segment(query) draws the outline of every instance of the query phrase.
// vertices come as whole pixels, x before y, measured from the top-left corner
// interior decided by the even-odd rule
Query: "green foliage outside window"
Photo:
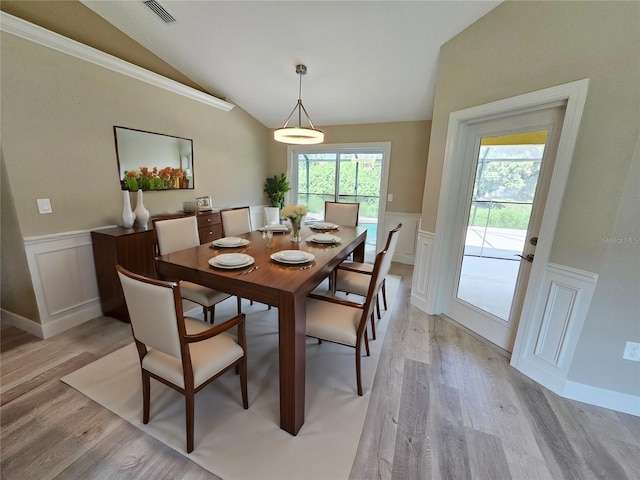
[[[378,214],[381,170],[381,161],[370,162],[366,161],[354,162],[350,160],[340,162],[340,202],[360,202],[360,216],[365,217],[377,218]],[[308,164],[309,168],[307,172],[307,161],[300,160],[298,164],[298,203],[307,205],[310,213],[324,213],[324,201],[335,201],[335,154],[332,160],[323,160],[315,159],[310,154]]]

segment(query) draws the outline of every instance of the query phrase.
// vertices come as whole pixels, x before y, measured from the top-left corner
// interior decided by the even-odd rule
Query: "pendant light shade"
[[[282,143],[303,145],[306,144],[317,144],[324,142],[324,133],[315,128],[301,100],[301,89],[302,75],[306,75],[307,69],[305,65],[296,65],[296,72],[300,76],[299,97],[296,105],[282,127],[274,131],[274,139]],[[297,109],[298,116],[298,126],[288,126],[289,122]],[[310,127],[302,127],[302,116],[303,112]]]

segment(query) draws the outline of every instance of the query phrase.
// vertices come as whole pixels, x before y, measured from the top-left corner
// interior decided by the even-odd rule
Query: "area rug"
[[[195,403],[195,450],[187,455],[183,396],[152,379],[150,422],[142,425],[142,401],[139,360],[133,343],[61,379],[65,383],[192,460],[210,472],[226,480],[271,479],[347,479],[350,473],[365,419],[373,381],[391,309],[399,284],[399,277],[387,276],[388,309],[377,323],[377,340],[370,342],[371,356],[362,358],[364,396],[358,397],[356,389],[354,349],[307,338],[305,423],[296,437],[279,428],[279,406],[277,309],[268,310],[265,305],[244,301],[248,349],[248,384],[249,410],[242,409],[239,379],[231,370],[197,393]],[[235,314],[235,298],[216,306],[216,323]]]

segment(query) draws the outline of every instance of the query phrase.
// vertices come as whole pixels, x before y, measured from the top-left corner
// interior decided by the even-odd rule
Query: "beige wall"
[[[145,205],[152,214],[180,211],[182,202],[211,194],[215,206],[264,204],[262,186],[267,170],[268,130],[240,108],[225,112],[39,45],[3,33],[1,62],[2,104],[2,151],[7,180],[11,187],[16,221],[10,226],[13,239],[95,228],[120,223],[122,204],[113,133],[113,124],[193,139],[195,190],[145,192]],[[15,282],[21,285],[30,285],[26,263],[8,271],[4,265],[24,256],[24,250],[13,240],[10,247],[2,250],[3,275],[1,283]],[[50,198],[54,214],[38,215],[36,198]],[[2,288],[2,308],[15,308],[17,293]],[[32,306],[14,312],[35,320]],[[3,242],[6,233],[3,214]]]
[[[3,33],[2,40],[2,114],[3,151],[22,235],[26,237],[91,228],[120,222],[121,199],[113,133],[113,124],[193,139],[195,190],[145,192],[145,204],[152,214],[180,211],[183,201],[211,194],[215,206],[263,203],[262,185],[267,165],[267,129],[239,108],[227,112],[196,102],[109,70]],[[38,215],[35,198],[50,198],[54,214]],[[232,174],[235,182],[227,181]]]
[[[431,143],[423,207],[423,229],[433,233],[435,226],[448,118],[450,112],[585,78],[590,78],[589,90],[574,159],[553,247],[552,261],[590,271],[598,271],[605,249],[601,239],[612,227],[622,184],[631,158],[631,154],[640,123],[640,91],[638,87],[640,2],[505,2],[442,47],[438,69]],[[606,199],[595,192],[607,192]]]
[[[1,162],[0,181],[0,251],[2,255],[0,262],[0,291],[2,295],[1,307],[20,316],[40,322],[40,320],[30,274],[27,265],[27,260],[24,250],[24,243],[20,231],[11,188],[9,183],[3,154],[0,149]]]
[[[592,383],[594,378],[607,379],[608,384],[617,386],[620,391],[630,394],[640,395],[640,364],[630,361],[620,359],[627,340],[640,342],[640,138],[638,136],[634,157],[627,173],[614,227],[603,239],[608,245],[599,275],[598,282],[580,339],[580,343],[573,360],[569,374],[570,379],[579,383]]]
[[[621,193],[629,172],[633,150],[640,127],[640,2],[505,2],[442,47],[440,54],[430,148],[422,211],[422,229],[433,232],[435,228],[448,120],[450,112],[585,78],[590,78],[589,91],[551,254],[551,261],[599,274],[608,247],[602,238],[612,234],[617,213],[630,207],[621,207]],[[581,380],[592,385],[623,392],[639,394],[633,380],[639,370],[621,359],[625,340],[638,339],[638,316],[616,315],[616,310],[626,311],[638,294],[628,283],[619,300],[628,303],[611,307],[609,318],[590,314],[575,357],[587,360],[580,365],[573,363],[571,375],[579,370]],[[637,247],[628,251],[627,261],[619,264],[619,277],[639,275],[636,258],[640,255]],[[591,328],[590,322],[607,324],[610,338],[605,346],[597,341],[597,329]],[[625,381],[602,372],[623,369]],[[601,278],[598,289],[609,280]]]
[[[412,213],[420,213],[421,208],[431,123],[430,121],[413,121],[407,122],[330,126],[319,127],[325,134],[325,144],[380,142],[391,142],[391,154],[388,187],[388,192],[394,195],[394,202],[387,202],[386,209],[393,212]],[[269,170],[270,175],[286,172],[287,166],[287,145],[273,141],[273,132],[271,132],[269,150]]]

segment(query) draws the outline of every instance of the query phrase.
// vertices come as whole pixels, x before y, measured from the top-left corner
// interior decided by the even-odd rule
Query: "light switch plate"
[[[46,198],[48,199],[37,199],[38,210],[40,214],[48,214],[52,213],[52,208],[51,204],[50,199]]]

